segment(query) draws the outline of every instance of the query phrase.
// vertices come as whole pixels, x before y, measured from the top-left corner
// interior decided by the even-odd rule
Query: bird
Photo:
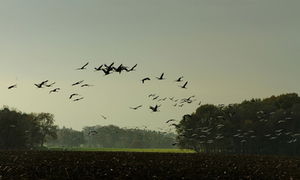
[[[158,107],[160,106],[157,105],[153,107],[153,106],[148,107],[153,111],[151,112],[158,112]]]
[[[186,89],[186,87],[188,83],[188,82],[189,81],[185,82],[186,83],[182,86],[181,87],[181,88]]]
[[[80,84],[84,82],[84,80],[83,80],[76,82],[71,85],[74,86],[75,86]]]
[[[86,84],[82,84],[81,87],[89,87],[94,85]]]
[[[72,101],[79,101],[83,99],[84,99],[84,97],[80,97],[80,98],[75,99]]]
[[[58,92],[60,89],[61,88],[56,88],[54,89],[50,91],[49,90],[49,94],[54,92]]]
[[[143,84],[144,84],[146,80],[152,80],[148,77],[144,78],[141,80]]]
[[[159,96],[157,96],[152,99],[155,100],[159,98]]]
[[[108,118],[103,115],[101,115],[102,118],[106,120]]]
[[[132,68],[128,70],[126,69],[127,72],[134,71],[137,66],[137,64],[135,64]]]
[[[105,76],[111,74],[112,69],[111,69],[105,68],[107,69],[102,69],[102,71],[103,71]]]
[[[171,122],[176,120],[174,119],[169,119],[171,120],[167,120],[166,123],[167,123]]]
[[[124,64],[122,64],[116,68],[114,67],[112,67],[115,72],[119,72],[120,75],[122,71],[125,70],[127,71],[127,68],[122,65]]]
[[[47,87],[51,87],[57,82],[53,82],[53,83],[47,85],[47,84],[44,85]]]
[[[79,96],[79,94],[75,93],[71,94],[69,97],[69,99],[72,99],[73,96]]]
[[[180,77],[176,80],[174,81],[178,82],[182,82],[182,80],[183,76]]]
[[[136,110],[142,107],[142,105],[140,105],[136,107],[130,107],[130,109]]]
[[[155,77],[159,80],[164,80],[165,78],[164,77],[164,73],[162,73],[160,77]]]
[[[88,133],[89,137],[90,135],[94,135],[98,133],[98,132],[94,130],[90,130]]]
[[[86,64],[81,67],[76,69],[77,70],[82,70],[86,69],[86,67],[89,63],[88,61]]]
[[[104,65],[101,65],[98,67],[93,68],[96,70],[94,71],[101,71],[103,66]]]
[[[149,94],[148,96],[149,98],[155,96],[155,94]]]
[[[112,63],[108,66],[109,65],[104,64],[105,67],[109,69],[114,69],[112,68],[114,64],[114,62]]]
[[[47,80],[43,81],[42,82],[38,84],[33,84],[38,88],[43,88],[43,84],[44,85],[49,81]]]
[[[16,88],[17,86],[17,84],[16,84],[9,86],[8,89]]]

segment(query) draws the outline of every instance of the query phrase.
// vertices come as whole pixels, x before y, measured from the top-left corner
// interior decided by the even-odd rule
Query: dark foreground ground
[[[269,179],[300,179],[300,158],[296,158],[263,156],[252,156],[218,155],[196,154],[190,153],[186,154],[182,153],[148,153],[126,152],[86,152],[32,151],[28,152],[22,151],[0,151],[0,179],[101,179],[174,179]]]

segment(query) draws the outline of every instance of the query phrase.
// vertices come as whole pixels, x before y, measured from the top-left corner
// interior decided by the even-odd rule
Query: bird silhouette
[[[106,116],[102,115],[101,116],[102,118],[106,120],[108,118]]]
[[[86,67],[89,63],[88,61],[86,64],[79,68],[76,69],[78,70],[82,70],[86,69]]]
[[[105,68],[107,69],[102,69],[102,71],[103,71],[105,76],[111,74],[112,69],[111,69]]]
[[[171,122],[176,120],[174,119],[169,119],[171,120],[167,120],[166,123],[167,123]]]
[[[134,71],[137,66],[137,64],[136,64],[130,69],[125,71],[128,71],[126,72]]]
[[[17,84],[16,84],[9,86],[8,89],[12,89],[17,87]]]
[[[51,87],[57,82],[54,82],[50,84],[45,84],[46,87]]]
[[[159,96],[157,96],[152,99],[155,100],[159,98]]]
[[[75,96],[79,96],[79,94],[75,93],[74,93],[70,95],[69,98],[70,99],[71,99]]]
[[[47,80],[43,81],[42,82],[38,84],[33,84],[38,88],[43,88],[43,84],[44,85],[49,81]]]
[[[186,83],[182,86],[181,87],[181,88],[186,89],[186,87],[188,83],[188,82],[189,81],[185,82]]]
[[[153,106],[148,107],[153,111],[151,112],[158,112],[158,107],[161,107],[157,105],[153,107]]]
[[[94,71],[101,71],[103,66],[104,65],[101,65],[98,67],[93,68],[96,70]]]
[[[142,83],[144,84],[146,80],[152,80],[148,77],[142,79]]]
[[[155,96],[155,94],[149,94],[148,96],[149,98]]]
[[[114,67],[112,67],[114,71],[119,73],[120,75],[122,71],[125,70],[127,71],[127,68],[122,65],[124,64],[122,64],[116,68]]]
[[[74,86],[75,86],[80,84],[84,82],[84,80],[83,80],[76,82],[71,85]]]
[[[49,90],[49,94],[54,92],[58,92],[60,89],[61,88],[56,88],[54,89],[50,91]]]
[[[178,82],[182,82],[182,80],[183,76],[180,77],[176,80],[174,81]]]
[[[162,73],[160,77],[155,77],[159,80],[164,80],[165,78],[164,77],[164,73]]]
[[[140,105],[136,107],[130,107],[130,109],[136,110],[142,107],[142,105]]]
[[[81,87],[90,87],[94,85],[86,84],[82,84]]]
[[[73,100],[74,101],[77,102],[75,101],[79,101],[85,98],[83,97],[78,98]]]
[[[108,66],[109,65],[104,64],[105,67],[109,69],[114,69],[112,68],[114,64],[114,62],[112,63]]]
[[[90,130],[88,133],[89,136],[97,134],[98,132],[94,130]]]

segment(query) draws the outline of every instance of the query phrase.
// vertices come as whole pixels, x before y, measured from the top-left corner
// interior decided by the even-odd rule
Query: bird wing
[[[83,65],[81,69],[84,69],[89,63],[88,61],[84,66]]]
[[[162,73],[160,77],[160,79],[163,79],[164,73]]]

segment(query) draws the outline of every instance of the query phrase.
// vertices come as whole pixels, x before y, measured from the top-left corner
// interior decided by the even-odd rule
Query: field
[[[294,179],[300,179],[300,158],[267,156],[241,155],[232,155],[185,153],[171,153],[167,152],[163,153],[153,152],[120,152],[91,151],[87,152],[83,151],[55,151],[0,151],[0,179],[101,179]]]
[[[59,151],[87,151],[108,152],[150,152],[167,153],[195,153],[195,151],[194,150],[184,149],[148,149],[146,148],[142,149],[135,148],[137,149],[131,148],[49,148],[50,150]]]

